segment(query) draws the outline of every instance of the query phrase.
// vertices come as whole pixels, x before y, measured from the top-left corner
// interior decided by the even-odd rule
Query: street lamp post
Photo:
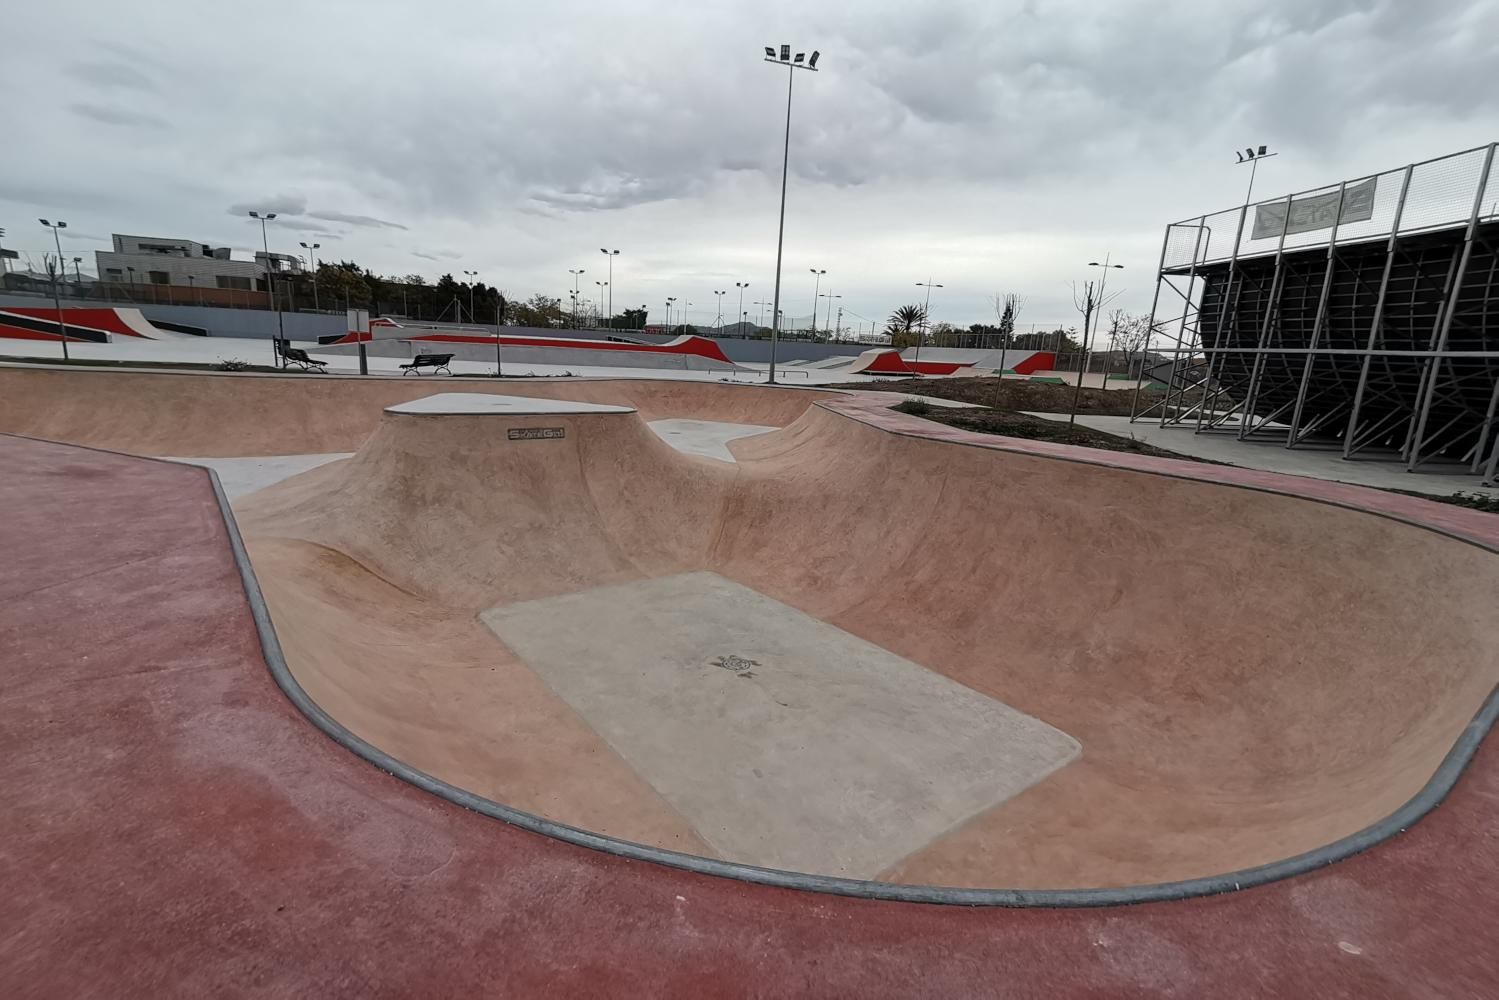
[[[65,277],[65,266],[60,246],[59,230],[67,226],[67,222],[59,220],[55,224],[42,217],[38,222],[53,231],[57,254],[55,267],[50,269],[54,294],[54,302],[57,314],[58,331],[64,360],[69,360],[66,330],[60,298],[59,278]]]
[[[605,298],[605,290],[608,284],[608,281],[594,281],[595,284],[598,289],[598,302],[595,320],[595,329],[599,328],[602,315]]]
[[[744,289],[749,287],[749,283],[736,281],[735,285],[738,290],[738,306],[739,312],[738,321],[740,325],[739,331],[742,338],[746,335],[743,328],[746,318],[743,308],[743,299]]]
[[[277,337],[273,342],[273,354],[274,362],[277,367],[281,366],[280,344],[284,339],[284,328],[280,310],[273,290],[272,262],[268,247],[268,239],[266,227],[267,222],[276,218],[276,213],[270,212],[263,214],[251,209],[247,214],[252,218],[259,220],[262,230],[264,256],[266,271],[267,294],[277,319]]]
[[[820,280],[822,276],[826,274],[826,270],[821,270],[814,268],[809,268],[810,272],[816,276],[811,324],[811,339],[815,341],[816,337],[816,315],[819,303],[820,294]]]
[[[476,281],[470,279],[469,283],[470,289],[470,322],[477,322],[474,306],[474,294]],[[476,279],[478,272],[475,270],[470,270],[464,269],[463,273],[471,279]]]
[[[833,300],[842,298],[841,294],[836,294],[830,293],[822,293],[821,297],[827,299],[827,320],[824,325],[825,335],[831,325]]]
[[[79,288],[81,294],[81,265],[82,257],[76,256],[71,259],[75,266],[75,283]]]
[[[673,305],[677,298],[674,296],[666,298],[666,334],[669,336],[671,332],[671,317]]]
[[[713,292],[717,301],[717,310],[716,325],[721,336],[722,333],[722,297],[727,294],[726,290],[714,290]]]
[[[787,110],[784,140],[782,185],[778,234],[776,268],[771,340],[771,353],[768,377],[769,384],[775,384],[776,348],[782,312],[779,307],[787,182],[789,162],[789,140],[794,73],[797,68],[815,72],[820,53],[817,49],[804,62],[804,53],[798,53],[792,59],[790,45],[782,44],[779,48],[779,53],[771,47],[765,46],[765,61],[785,66],[788,70]]]
[[[1096,326],[1096,321],[1089,322],[1095,316],[1100,314],[1106,301],[1105,294],[1108,269],[1123,269],[1123,265],[1115,265],[1110,262],[1110,255],[1106,255],[1105,262],[1090,262],[1088,266],[1102,268],[1104,271],[1095,294],[1091,281],[1087,283],[1087,297],[1085,301],[1082,361],[1079,371],[1069,418],[1069,426],[1075,425],[1075,420],[1080,401],[1082,386],[1089,364],[1092,338],[1089,325]]]
[[[602,253],[608,258],[609,266],[606,286],[609,286],[608,299],[608,327],[613,330],[612,289],[612,265],[613,257],[621,254],[618,249],[610,249],[600,248]]]
[[[1260,145],[1257,149],[1253,147],[1248,147],[1241,153],[1236,151],[1237,163],[1241,164],[1247,162],[1251,163],[1251,175],[1245,201],[1246,206],[1250,202],[1256,175],[1258,162],[1263,159],[1277,156],[1279,153],[1269,153],[1265,145]]]
[[[309,250],[309,257],[311,261],[311,268],[313,276],[314,294],[314,303],[315,311],[320,312],[319,296],[318,289],[318,269],[315,251],[320,248],[321,243],[310,243],[298,241],[302,247]]]
[[[932,288],[943,288],[942,284],[932,282],[930,276],[927,283],[916,283],[916,287],[926,287],[926,295],[922,318],[922,329],[918,336],[914,361],[920,363],[920,352],[929,324],[929,312],[931,292]]]
[[[572,298],[573,304],[573,324],[575,329],[582,329],[578,324],[577,310],[578,308],[577,304],[580,296],[579,281],[580,276],[585,273],[585,269],[569,269],[568,273],[572,275],[574,283]]]

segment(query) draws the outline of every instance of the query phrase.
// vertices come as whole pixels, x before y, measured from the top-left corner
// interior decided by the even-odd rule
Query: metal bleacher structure
[[[1153,350],[1174,357],[1177,372],[1159,397],[1137,395],[1133,417],[1248,438],[1281,440],[1287,446],[1340,446],[1344,459],[1380,457],[1402,461],[1411,472],[1428,462],[1462,463],[1493,484],[1499,459],[1496,411],[1499,407],[1499,304],[1494,295],[1499,262],[1499,172],[1494,143],[1389,171],[1174,223],[1166,227],[1151,320]]]

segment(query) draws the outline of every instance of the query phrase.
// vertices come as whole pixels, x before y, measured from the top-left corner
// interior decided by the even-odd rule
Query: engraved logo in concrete
[[[718,657],[711,661],[712,665],[731,672],[741,677],[748,678],[754,678],[754,668],[759,667],[760,662],[731,654]]]
[[[510,428],[507,433],[508,440],[555,440],[565,438],[565,427],[538,427],[536,428]]]

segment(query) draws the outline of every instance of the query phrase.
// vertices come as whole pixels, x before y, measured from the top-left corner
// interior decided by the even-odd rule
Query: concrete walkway
[[[1481,487],[1481,475],[1470,473],[1466,466],[1428,465],[1415,473],[1407,473],[1400,462],[1377,459],[1344,461],[1340,451],[1325,445],[1311,444],[1288,450],[1283,443],[1267,440],[1240,441],[1231,433],[1196,433],[1194,427],[1174,426],[1161,427],[1158,421],[1143,420],[1131,424],[1129,417],[1078,415],[1077,422],[1089,428],[1138,440],[1179,454],[1243,467],[1383,489],[1401,490],[1445,497],[1460,491],[1499,498],[1499,489]],[[1066,422],[1067,414],[1033,413],[1033,416]]]

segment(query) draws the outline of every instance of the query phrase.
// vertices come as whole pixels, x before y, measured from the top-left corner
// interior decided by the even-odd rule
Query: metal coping
[[[1276,862],[1217,875],[1155,884],[1106,889],[1026,889],[970,888],[902,884],[806,874],[702,857],[623,840],[546,819],[463,790],[400,761],[351,732],[320,707],[299,684],[288,667],[231,508],[215,472],[205,467],[219,506],[270,673],[281,691],[315,726],[340,745],[381,770],[463,808],[546,837],[625,858],[762,885],[884,901],[1020,908],[1090,908],[1170,901],[1234,892],[1308,873],[1363,852],[1409,830],[1445,800],[1499,717],[1499,684],[1490,693],[1421,790],[1388,817],[1326,845]],[[1488,546],[1441,529],[1377,511],[1261,487],[1224,483],[1216,484],[1293,497],[1387,517],[1492,551]],[[1148,475],[1157,474],[1146,470],[1128,470]]]

